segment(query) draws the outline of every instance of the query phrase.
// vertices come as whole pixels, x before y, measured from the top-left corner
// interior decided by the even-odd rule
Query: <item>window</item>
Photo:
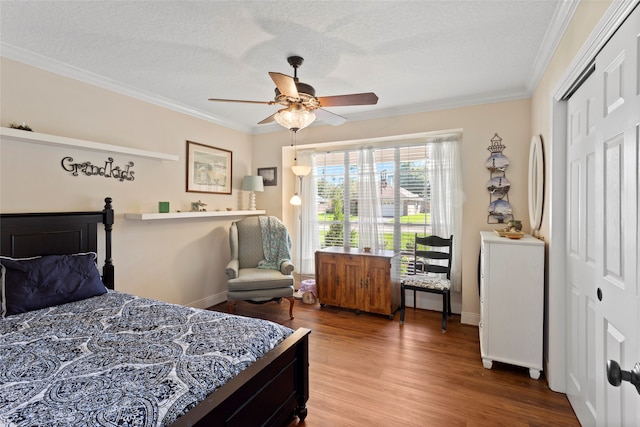
[[[376,147],[354,148],[342,147],[336,150],[322,151],[322,144],[299,152],[297,158],[300,163],[312,167],[312,172],[302,185],[304,196],[300,212],[302,235],[300,246],[300,269],[305,274],[314,274],[314,253],[318,249],[333,246],[357,248],[367,247],[384,249],[402,253],[402,275],[408,272],[410,257],[413,253],[414,233],[454,237],[460,239],[462,228],[462,170],[459,145],[461,133],[442,133],[437,135],[424,133],[383,139],[371,139],[360,143],[374,143]],[[452,276],[452,291],[461,291],[461,244],[453,244]]]
[[[320,235],[320,243],[322,248],[332,246],[357,247],[357,236],[353,229],[352,214],[356,215],[353,219],[357,222],[357,198],[352,198],[356,195],[355,187],[357,176],[357,151],[350,152],[316,153],[316,168],[314,175],[317,183],[317,196],[318,228]],[[345,243],[345,230],[349,230],[347,234],[348,238]]]
[[[404,271],[408,262],[408,256],[413,253],[414,233],[431,234],[430,209],[430,189],[428,168],[429,148],[427,144],[422,145],[374,149],[377,198],[374,202],[380,205],[381,216],[378,220],[378,226],[381,231],[384,249],[400,251],[405,255],[403,259]],[[359,205],[365,202],[363,198],[368,196],[360,191],[358,167],[358,156],[362,155],[360,150],[320,153],[315,154],[316,167],[313,176],[317,183],[317,194],[318,228],[321,247],[336,246],[359,247]]]

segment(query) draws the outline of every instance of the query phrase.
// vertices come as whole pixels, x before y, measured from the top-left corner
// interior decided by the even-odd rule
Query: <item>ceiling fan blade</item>
[[[276,103],[273,101],[258,101],[244,100],[226,99],[210,98],[207,100],[217,102],[237,102],[244,103],[263,104],[272,105]]]
[[[318,97],[321,107],[345,106],[362,105],[372,105],[377,104],[378,98],[376,94],[372,92],[368,93],[342,95],[323,97]]]
[[[277,112],[259,122],[257,123],[260,124],[265,124],[274,121],[275,114],[277,114]]]
[[[281,94],[290,97],[295,98],[299,98],[299,94],[293,77],[283,74],[275,72],[269,72],[270,76],[276,85]]]
[[[338,126],[344,124],[347,120],[346,118],[337,114],[328,111],[321,108],[314,111],[318,119],[323,121],[334,126]]]

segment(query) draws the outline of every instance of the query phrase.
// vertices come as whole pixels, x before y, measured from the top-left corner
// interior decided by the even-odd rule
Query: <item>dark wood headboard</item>
[[[98,252],[98,224],[104,224],[105,236],[105,262],[102,273],[104,285],[110,289],[114,289],[114,269],[111,252],[111,237],[114,220],[114,211],[111,204],[112,198],[106,197],[103,211],[83,212],[21,213],[14,213],[0,214],[0,255],[19,258],[48,255],[60,255],[87,252]]]

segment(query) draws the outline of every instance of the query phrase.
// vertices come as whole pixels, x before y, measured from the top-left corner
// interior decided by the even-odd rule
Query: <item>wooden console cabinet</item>
[[[493,232],[483,232],[481,237],[480,282],[480,323],[479,327],[481,358],[485,368],[491,369],[494,360],[528,368],[531,378],[538,379],[542,370],[543,354],[544,252],[544,243],[528,234],[518,240],[511,240],[505,237],[499,237]]]
[[[362,311],[386,315],[393,319],[394,312],[399,308],[400,300],[400,254],[392,251],[374,251],[369,253],[356,249],[347,249],[340,247],[330,247],[316,252],[315,256],[316,280],[316,290],[321,307],[326,304],[356,310],[356,314]]]

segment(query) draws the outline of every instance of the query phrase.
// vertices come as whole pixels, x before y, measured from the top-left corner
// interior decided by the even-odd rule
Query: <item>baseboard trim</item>
[[[461,314],[461,323],[476,326],[478,326],[480,322],[480,318],[479,314],[475,313],[463,312]]]
[[[187,304],[187,306],[195,308],[206,309],[208,308],[226,301],[227,299],[227,291],[219,293],[204,298]]]

